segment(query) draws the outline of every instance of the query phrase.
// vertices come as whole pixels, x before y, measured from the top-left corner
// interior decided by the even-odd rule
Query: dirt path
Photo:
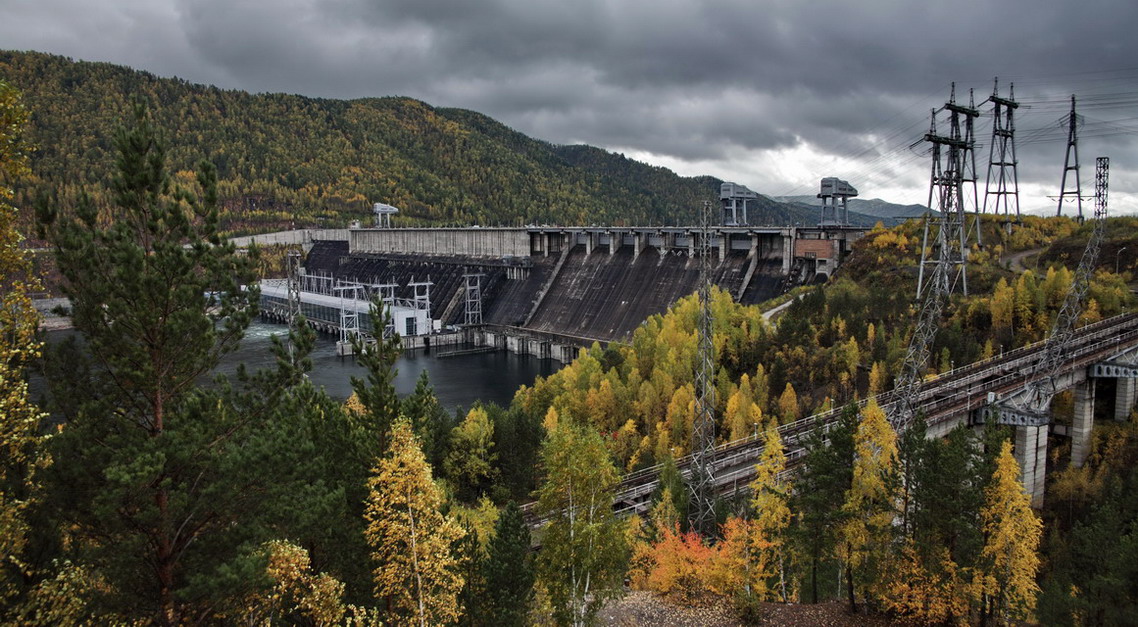
[[[622,598],[609,603],[600,614],[601,624],[622,627],[644,626],[703,627],[742,627],[746,624],[738,619],[725,600],[720,599],[705,605],[694,607],[674,605],[649,592],[641,591],[631,591]],[[879,616],[854,615],[848,612],[845,604],[840,602],[829,602],[817,604],[785,604],[763,603],[764,618],[757,625],[773,627],[796,626],[823,626],[844,627],[910,625],[915,624]]]

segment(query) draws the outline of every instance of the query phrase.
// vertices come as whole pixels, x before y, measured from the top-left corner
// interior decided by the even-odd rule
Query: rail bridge
[[[1115,420],[1124,420],[1135,405],[1138,374],[1138,313],[1127,313],[1089,325],[1077,330],[1057,381],[1058,389],[1075,389],[1075,411],[1072,425],[1015,426],[1015,455],[1023,471],[1024,485],[1036,505],[1042,504],[1048,432],[1072,438],[1072,463],[1079,465],[1085,460],[1095,413],[1096,382],[1108,378],[1116,381],[1112,415]],[[941,437],[960,425],[980,425],[984,408],[998,395],[1020,390],[1041,373],[1033,373],[1045,342],[1039,342],[971,365],[963,366],[922,382],[915,390],[916,406],[924,414],[930,438]],[[763,450],[763,433],[717,446],[713,465],[716,493],[726,496],[747,488]],[[658,482],[660,465],[625,475],[618,488],[613,508],[619,515],[646,514]],[[798,466],[805,455],[804,438],[815,429],[826,428],[839,418],[844,408],[836,409],[779,426],[778,431],[784,445],[788,469]],[[895,391],[877,395],[877,403],[885,409],[899,399]],[[676,460],[681,473],[686,475],[692,459],[688,456]],[[532,502],[523,507],[534,523]]]

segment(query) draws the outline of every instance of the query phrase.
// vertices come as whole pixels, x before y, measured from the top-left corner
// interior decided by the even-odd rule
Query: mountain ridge
[[[27,136],[35,148],[30,157],[34,175],[17,187],[17,206],[30,207],[37,193],[51,189],[64,209],[85,192],[99,205],[108,205],[114,130],[126,117],[132,98],[143,98],[169,141],[168,164],[177,182],[193,184],[191,171],[202,157],[218,165],[223,227],[232,234],[305,226],[330,226],[369,220],[373,201],[400,206],[397,225],[500,225],[534,223],[623,225],[640,224],[693,224],[704,199],[717,203],[720,179],[711,176],[687,177],[592,146],[555,144],[529,137],[484,114],[460,108],[434,107],[419,100],[395,96],[341,100],[285,94],[255,94],[194,83],[108,63],[79,61],[39,52],[0,51],[0,75],[22,91],[31,116]],[[814,224],[815,209],[762,197],[752,215],[755,224]],[[868,227],[881,218],[851,214],[851,223]],[[21,222],[31,222],[25,210]]]

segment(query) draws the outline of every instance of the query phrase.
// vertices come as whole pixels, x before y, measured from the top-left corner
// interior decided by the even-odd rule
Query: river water
[[[548,376],[560,368],[561,362],[502,351],[440,358],[434,349],[430,352],[419,350],[405,351],[396,362],[395,389],[400,396],[410,394],[414,389],[421,372],[426,370],[440,404],[452,412],[458,408],[467,409],[479,400],[507,406],[520,385],[531,385],[537,376]],[[324,387],[332,398],[342,400],[351,395],[350,377],[366,378],[367,371],[350,357],[341,358],[336,355],[334,338],[319,334],[312,354],[313,368],[308,377],[315,385]],[[270,351],[272,334],[286,334],[287,326],[257,321],[251,325],[239,349],[224,358],[217,371],[232,375],[242,361],[251,370],[274,366],[274,359]]]
[[[520,385],[530,385],[539,376],[548,376],[560,368],[561,362],[502,351],[440,358],[434,350],[430,352],[420,350],[403,352],[396,363],[395,389],[400,396],[411,394],[422,371],[426,370],[439,403],[450,412],[468,409],[478,400],[508,406]],[[342,401],[351,395],[350,377],[366,379],[367,371],[350,357],[341,358],[336,355],[336,340],[326,335],[318,335],[312,355],[313,368],[308,377],[315,385],[324,387],[332,398]],[[238,350],[223,357],[216,371],[232,376],[242,362],[251,371],[275,366],[274,358],[271,352],[271,336],[278,333],[283,340],[288,328],[283,325],[257,321],[251,324]],[[30,382],[32,398],[37,400],[45,390],[42,377],[33,375]],[[48,332],[48,343],[58,341],[75,331]]]

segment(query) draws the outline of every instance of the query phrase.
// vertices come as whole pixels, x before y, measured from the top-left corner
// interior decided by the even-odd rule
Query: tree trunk
[[[847,560],[845,567],[845,571],[847,586],[847,594],[850,606],[851,612],[856,613],[857,609],[855,597],[853,574],[852,568]]]

